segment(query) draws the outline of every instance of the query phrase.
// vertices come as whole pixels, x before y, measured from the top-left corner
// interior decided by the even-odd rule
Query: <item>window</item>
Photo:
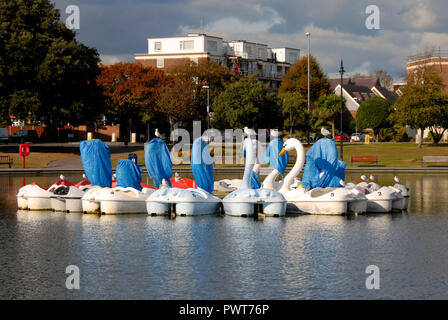
[[[264,59],[264,48],[258,48],[258,57],[256,58],[260,59]]]
[[[208,50],[211,51],[216,52],[217,50],[217,42],[215,41],[208,40],[207,43]]]
[[[297,59],[297,54],[295,53],[290,53],[289,56],[289,61],[292,65]]]
[[[161,51],[162,49],[162,43],[160,42],[154,42],[154,51]]]
[[[157,58],[157,68],[164,68],[164,58]]]
[[[180,50],[194,50],[194,40],[183,40],[185,41],[180,41]]]
[[[252,46],[247,46],[248,57],[250,58],[253,57],[253,50]]]

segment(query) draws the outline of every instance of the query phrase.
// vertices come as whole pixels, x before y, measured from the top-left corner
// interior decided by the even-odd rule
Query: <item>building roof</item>
[[[330,87],[331,91],[334,91],[336,87],[340,84],[340,78],[336,78],[332,79],[329,79]],[[347,85],[350,78],[343,78],[343,84],[344,86]]]
[[[379,86],[375,86],[375,89],[379,91],[382,96],[392,104],[393,104],[397,101],[398,97],[398,94],[394,92],[390,91],[383,87]]]

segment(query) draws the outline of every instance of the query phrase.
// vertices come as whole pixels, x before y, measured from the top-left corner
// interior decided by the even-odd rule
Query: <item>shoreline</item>
[[[348,173],[363,173],[367,172],[378,173],[390,173],[394,172],[407,173],[430,173],[435,174],[437,173],[448,174],[448,167],[380,167],[373,166],[369,167],[347,167],[345,171]],[[0,168],[0,175],[21,174],[25,173],[38,174],[49,174],[64,173],[81,174],[85,171],[81,168],[62,168],[57,167],[53,168]],[[244,166],[233,166],[231,167],[214,167],[214,173],[242,173],[244,170]],[[191,173],[191,166],[181,166],[179,167],[173,167],[173,172],[184,173]],[[262,167],[260,170],[260,175],[267,175],[272,169],[269,167]],[[289,171],[293,166],[288,166],[285,173]],[[141,167],[144,172],[148,172],[145,167]],[[112,172],[116,172],[114,168]]]

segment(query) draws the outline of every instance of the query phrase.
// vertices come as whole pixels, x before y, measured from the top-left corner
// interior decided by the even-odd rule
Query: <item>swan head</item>
[[[301,146],[301,142],[298,140],[294,138],[289,138],[291,139],[288,139],[284,142],[283,147],[280,153],[279,152],[279,157],[286,153],[287,152],[289,152],[297,148],[296,147],[299,143]]]

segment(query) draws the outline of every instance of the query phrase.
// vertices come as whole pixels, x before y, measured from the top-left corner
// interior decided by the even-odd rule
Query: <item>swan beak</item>
[[[278,156],[279,157],[285,154],[286,153],[288,152],[284,149],[286,148],[282,148],[282,149]]]

